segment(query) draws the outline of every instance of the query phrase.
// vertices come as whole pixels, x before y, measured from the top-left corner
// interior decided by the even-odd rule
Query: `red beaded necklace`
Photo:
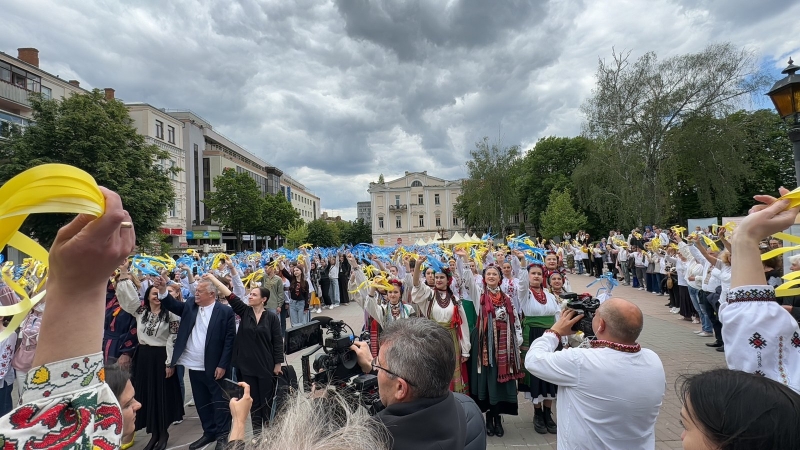
[[[539,291],[538,292],[532,287],[531,286],[530,290],[534,297],[540,304],[545,305],[547,302],[547,298],[543,288],[540,287]]]
[[[590,342],[591,348],[608,348],[622,352],[631,353],[636,353],[640,351],[641,347],[638,343],[633,345],[622,344],[609,341],[605,340],[595,340]]]
[[[488,295],[491,300],[492,304],[494,307],[498,307],[503,306],[504,303],[503,300],[501,291],[493,292],[489,289],[488,294]]]

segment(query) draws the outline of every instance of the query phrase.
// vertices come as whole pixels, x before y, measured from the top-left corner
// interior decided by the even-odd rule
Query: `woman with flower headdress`
[[[551,274],[558,273],[562,275],[562,283],[568,292],[570,289],[569,282],[566,275],[566,271],[563,266],[560,265],[558,255],[554,252],[550,251],[546,253],[544,258],[543,277],[542,283],[546,289],[549,285],[549,279]]]
[[[424,255],[418,257],[414,269],[413,276],[412,301],[419,306],[420,311],[423,316],[436,322],[450,331],[456,351],[456,355],[459,355],[450,388],[452,392],[468,393],[466,362],[469,358],[471,345],[467,317],[461,300],[455,296],[449,286],[451,277],[449,268],[440,263],[430,265],[434,272],[434,287],[432,288],[420,280],[422,264],[429,258]]]
[[[528,277],[520,277],[521,292],[520,305],[522,314],[523,342],[521,349],[521,357],[524,362],[530,344],[554,324],[560,315],[560,305],[556,296],[546,290],[543,284],[543,278],[544,268],[538,264],[532,264],[528,266]],[[525,392],[525,397],[531,400],[534,406],[534,428],[539,434],[557,433],[557,426],[552,417],[551,407],[557,393],[557,386],[536,377],[526,371],[525,377],[519,382],[519,392]],[[560,343],[558,349],[562,349]]]
[[[348,253],[347,258],[352,269],[348,286],[351,299],[360,305],[368,316],[365,321],[365,328],[370,332],[370,351],[375,358],[380,347],[380,333],[387,324],[396,320],[407,318],[414,315],[414,310],[412,306],[402,302],[403,288],[403,283],[396,278],[388,278],[384,288],[380,288],[373,285],[367,285],[368,279],[357,263],[353,255]],[[383,278],[380,274],[372,279],[375,284],[380,283]]]
[[[518,405],[516,381],[524,376],[524,364],[520,354],[520,346],[522,342],[522,332],[517,311],[510,298],[500,287],[505,273],[496,265],[487,265],[479,282],[470,270],[462,270],[462,275],[467,282],[466,286],[472,298],[476,298],[477,324],[471,337],[470,394],[482,411],[486,412],[486,432],[488,436],[496,435],[501,438],[504,434],[500,414],[518,415]],[[456,253],[461,259],[467,254],[463,249]],[[524,258],[521,252],[517,252],[515,258]]]

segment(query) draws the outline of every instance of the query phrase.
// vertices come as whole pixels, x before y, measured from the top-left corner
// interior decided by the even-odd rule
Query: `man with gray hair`
[[[435,322],[425,318],[409,318],[388,323],[381,335],[381,345],[376,359],[371,358],[369,346],[366,342],[356,342],[352,348],[357,354],[362,371],[377,374],[380,399],[385,407],[377,416],[387,428],[393,439],[392,450],[482,449],[486,447],[485,429],[480,410],[469,397],[448,391],[457,360],[451,334]]]
[[[611,298],[600,305],[592,321],[592,328],[598,339],[591,342],[591,348],[572,348],[556,352],[562,338],[572,334],[571,327],[584,317],[571,310],[566,310],[552,327],[532,343],[526,357],[525,366],[530,373],[543,380],[558,385],[558,448],[568,449],[589,448],[651,449],[655,447],[655,425],[666,387],[664,369],[659,357],[652,350],[644,349],[636,342],[643,328],[643,314],[636,305],[620,298]]]

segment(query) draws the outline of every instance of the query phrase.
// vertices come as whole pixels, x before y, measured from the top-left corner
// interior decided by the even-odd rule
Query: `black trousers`
[[[231,415],[229,407],[229,399],[224,398],[223,391],[214,379],[203,371],[189,370],[189,376],[196,407],[201,423],[204,435],[211,436],[218,440],[224,438],[227,442],[227,437],[230,431],[231,421]]]
[[[250,385],[250,392],[253,402],[251,409],[251,417],[254,434],[258,435],[265,423],[268,423],[270,419],[271,408],[274,391],[274,380],[272,376],[265,377],[261,376],[252,376],[241,374],[241,380]],[[271,374],[271,368],[266,373]]]
[[[716,341],[723,342],[721,332],[722,325],[718,317],[719,301],[714,305],[708,300],[708,296],[710,293],[699,289],[698,294],[699,303],[705,307],[712,324]]]
[[[320,278],[320,282],[322,293],[323,301],[326,306],[330,306],[332,303],[329,292],[330,288],[330,278]]]
[[[603,275],[603,266],[604,264],[602,259],[600,258],[595,258],[593,261],[594,271],[594,275],[595,277],[599,277]]]

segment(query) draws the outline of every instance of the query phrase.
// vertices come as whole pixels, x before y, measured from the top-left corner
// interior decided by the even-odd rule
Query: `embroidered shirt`
[[[103,450],[119,449],[121,443],[122,423],[121,408],[109,386],[105,384],[102,353],[59,361],[33,368],[27,375],[20,405],[0,419],[0,441],[5,449],[44,448],[51,449],[88,448]]]
[[[774,288],[766,284],[756,286],[742,286],[732,289],[726,298],[720,297],[719,318],[723,325],[722,336],[725,347],[725,356],[729,369],[740,370],[761,375],[781,383],[800,393],[800,327],[792,315],[776,302]]]
[[[557,418],[558,428],[557,443],[559,449],[607,448],[622,449],[653,449],[655,445],[655,425],[666,387],[665,374],[661,360],[656,353],[646,348],[634,353],[621,352],[610,348],[587,349],[583,348],[571,348],[556,352],[559,340],[554,333],[546,333],[533,342],[526,356],[525,367],[533,375],[545,381],[558,385],[558,401]]]

